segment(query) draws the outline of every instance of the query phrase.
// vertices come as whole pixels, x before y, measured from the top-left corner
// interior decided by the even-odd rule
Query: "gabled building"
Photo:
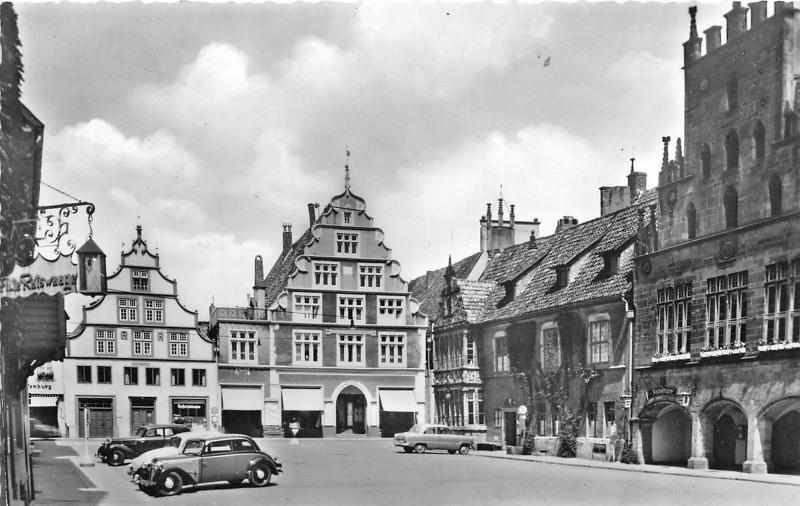
[[[695,20],[697,8],[690,8],[689,38],[684,44],[685,103],[685,156],[679,145],[674,160],[668,160],[668,138],[664,138],[664,159],[659,177],[657,224],[636,261],[636,375],[634,440],[644,462],[668,463],[695,468],[735,469],[753,473],[797,471],[800,458],[800,274],[800,122],[800,93],[797,76],[800,71],[800,12],[789,3],[775,1],[773,16],[767,16],[768,3],[762,1],[743,6],[737,1],[727,15],[727,41],[722,45],[720,25],[704,30],[707,47],[704,55]]]
[[[424,308],[439,303],[432,329],[432,369],[436,419],[460,431],[475,434],[480,440],[492,445],[517,445],[527,424],[535,435],[536,450],[555,454],[562,420],[569,414],[579,417],[578,455],[589,458],[595,451],[611,456],[627,415],[619,402],[630,382],[628,347],[631,315],[628,304],[632,287],[633,250],[640,233],[642,211],[655,202],[655,191],[645,192],[645,174],[631,170],[628,187],[601,188],[602,217],[580,224],[569,215],[561,219],[553,236],[539,237],[535,229],[523,243],[504,242],[411,282]],[[524,357],[512,355],[527,350]],[[510,221],[498,225],[511,227]]]
[[[82,322],[68,337],[63,369],[64,389],[64,414],[68,437],[84,437],[87,426],[90,437],[129,436],[138,426],[149,423],[183,423],[210,429],[218,424],[217,374],[215,345],[199,324],[197,312],[186,309],[179,301],[177,283],[162,273],[158,254],[151,253],[142,235],[142,226],[136,226],[136,237],[128,251],[122,253],[120,267],[107,278],[108,294],[97,299],[83,310]]]
[[[260,435],[291,435],[288,428],[293,421],[300,425],[299,436],[314,437],[342,435],[389,436],[425,419],[424,365],[426,320],[400,274],[400,265],[384,242],[384,233],[367,213],[365,201],[351,192],[347,176],[344,192],[332,198],[317,217],[315,205],[309,205],[309,228],[294,242],[290,225],[283,225],[283,250],[265,277],[262,257],[256,257],[253,295],[247,308],[211,307],[210,327],[220,346],[219,369],[222,404],[222,422],[225,430]]]

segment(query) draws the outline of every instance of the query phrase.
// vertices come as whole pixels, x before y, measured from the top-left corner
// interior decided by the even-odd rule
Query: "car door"
[[[224,440],[217,440],[208,442],[205,446],[201,458],[201,475],[200,479],[203,483],[233,479],[229,477],[230,470],[233,456],[232,442],[229,438]]]
[[[242,438],[233,441],[233,448],[235,455],[235,465],[231,465],[230,473],[232,477],[227,479],[244,479],[248,477],[248,469],[250,461],[256,456],[256,448],[251,441]]]

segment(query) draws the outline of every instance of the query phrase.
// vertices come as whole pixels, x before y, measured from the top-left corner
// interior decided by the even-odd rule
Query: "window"
[[[711,152],[710,147],[706,144],[704,144],[702,150],[701,155],[702,175],[704,179],[710,178],[711,174]]]
[[[349,224],[351,223],[351,219],[352,213],[348,211],[345,211],[343,214],[345,224]]]
[[[688,353],[690,344],[691,332],[691,302],[693,290],[692,283],[688,282],[671,287],[660,288],[657,292],[657,311],[658,317],[656,355],[678,355]]]
[[[779,215],[782,211],[782,186],[780,177],[776,174],[773,174],[769,182],[770,215],[773,216]]]
[[[690,202],[687,207],[686,214],[687,226],[688,238],[692,239],[696,238],[697,232],[697,226],[696,209],[694,203]]]
[[[206,387],[206,369],[192,369],[192,385],[197,386]]]
[[[138,367],[124,367],[124,385],[138,385]]]
[[[467,334],[465,338],[465,363],[468,365],[476,365],[476,349],[474,337],[472,334]]]
[[[747,288],[748,284],[748,275],[747,270],[735,273],[707,279],[706,298],[706,348],[715,349],[729,346],[740,347],[746,342],[746,323],[748,300]]]
[[[256,363],[256,346],[257,342],[255,332],[251,331],[231,331],[230,350],[230,362],[245,362]]]
[[[149,272],[145,270],[132,270],[132,289],[135,291],[149,291]]]
[[[762,122],[758,121],[754,128],[753,135],[754,157],[757,162],[762,162],[765,157],[765,128]]]
[[[172,357],[188,357],[188,332],[168,332],[169,355]]]
[[[364,365],[364,335],[338,335],[338,365]]]
[[[138,319],[137,311],[138,301],[136,298],[130,298],[118,297],[118,317],[120,321],[137,321]]]
[[[605,423],[605,430],[603,436],[606,437],[612,437],[616,435],[616,426],[615,419],[616,413],[615,404],[614,400],[609,402],[604,402],[603,404]]]
[[[116,333],[114,330],[100,329],[95,330],[95,350],[97,355],[114,355],[116,352]]]
[[[733,186],[730,186],[726,189],[723,200],[725,211],[726,228],[731,228],[736,227],[738,223],[738,198],[736,190]]]
[[[493,422],[493,427],[498,428],[502,427],[503,416],[503,412],[501,408],[496,408],[494,411]]]
[[[294,331],[293,335],[294,347],[294,363],[298,364],[321,365],[321,333],[308,331]]]
[[[349,254],[353,255],[357,254],[358,240],[358,234],[354,233],[336,232],[337,241],[336,239],[337,247],[337,253],[342,254]]]
[[[145,379],[146,385],[152,385],[156,386],[160,385],[160,369],[156,368],[147,367],[145,370]]]
[[[561,363],[561,355],[559,330],[557,324],[551,322],[543,325],[542,329],[541,350],[541,355],[542,367],[546,369],[554,369],[560,367]]]
[[[359,265],[359,280],[361,288],[379,288],[382,286],[383,268],[381,265]]]
[[[92,383],[92,370],[91,366],[82,366],[80,364],[77,368],[77,383]]]
[[[388,323],[403,322],[404,318],[404,297],[378,297],[378,317],[379,323]]]
[[[299,321],[320,321],[321,317],[321,298],[320,294],[296,293],[294,296],[294,320]]]
[[[609,358],[610,320],[602,320],[600,321],[590,321],[589,326],[589,357],[590,363],[601,363],[608,362]]]
[[[185,386],[185,370],[181,369],[171,368],[171,386]]]
[[[144,302],[144,308],[145,322],[152,323],[164,323],[164,301],[159,299],[146,299]]]
[[[597,416],[597,402],[590,402],[587,408],[586,415],[586,437],[598,437]]]
[[[764,326],[764,334],[763,339],[766,344],[776,344],[786,342],[788,336],[790,342],[800,342],[798,327],[800,323],[797,317],[799,308],[798,303],[800,279],[798,279],[798,262],[795,261],[792,279],[790,280],[788,262],[779,262],[766,266]],[[788,312],[791,305],[792,309],[792,328],[791,335],[788,330],[789,324]]]
[[[494,346],[495,372],[509,372],[510,367],[507,344],[507,337],[498,337],[494,339]]]
[[[135,330],[132,332],[133,336],[132,343],[134,356],[152,356],[152,331],[143,331]]]
[[[344,295],[337,295],[337,322],[342,323],[364,323],[364,296]]]
[[[337,263],[323,262],[313,262],[314,282],[314,286],[319,286],[338,287],[338,280],[339,264]]]
[[[467,390],[465,393],[465,401],[467,409],[467,418],[466,423],[470,425],[483,425],[484,423],[482,391],[477,390]]]
[[[732,129],[726,134],[725,144],[727,164],[727,169],[729,170],[738,169],[739,165],[739,140],[737,132]]]
[[[380,333],[379,337],[380,341],[380,366],[399,366],[405,364],[405,334],[398,334]]]
[[[110,384],[112,381],[111,374],[112,374],[110,366],[97,366],[97,383],[102,384]]]
[[[726,88],[727,108],[728,111],[735,111],[738,107],[738,81],[735,75],[731,75],[728,80]]]

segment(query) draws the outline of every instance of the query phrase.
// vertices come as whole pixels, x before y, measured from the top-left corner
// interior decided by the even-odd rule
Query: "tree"
[[[512,323],[507,329],[507,347],[510,369],[520,381],[528,411],[532,415],[526,420],[525,433],[530,428],[535,400],[535,388],[534,381],[535,369],[534,365],[536,328],[535,322]]]

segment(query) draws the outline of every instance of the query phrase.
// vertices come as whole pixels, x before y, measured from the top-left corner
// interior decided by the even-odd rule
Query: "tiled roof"
[[[444,285],[444,274],[447,267],[443,267],[434,271],[429,271],[424,275],[414,279],[409,282],[409,290],[414,298],[420,302],[420,311],[429,317],[430,321],[434,321],[438,315],[440,298]],[[479,252],[453,263],[455,277],[459,279],[465,279],[469,274],[480,256]]]
[[[262,282],[255,286],[266,289],[265,301],[267,307],[271,306],[277,298],[280,293],[285,289],[289,275],[295,270],[295,261],[297,256],[301,254],[305,246],[311,240],[311,230],[309,227],[302,235],[292,246],[289,251],[280,255],[268,274]]]
[[[494,282],[487,282],[463,280],[459,279],[457,283],[459,287],[461,302],[462,307],[466,314],[466,318],[469,323],[477,323],[480,319],[487,298],[496,285]]]

